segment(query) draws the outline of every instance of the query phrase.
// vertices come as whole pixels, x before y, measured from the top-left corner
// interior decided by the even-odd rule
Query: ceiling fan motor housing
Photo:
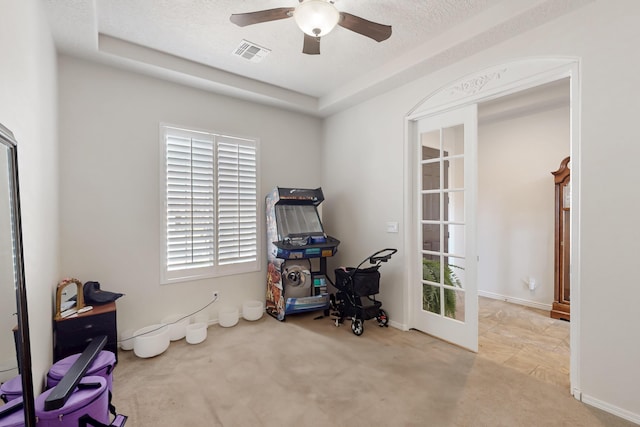
[[[329,33],[337,24],[340,18],[340,14],[333,4],[324,0],[306,0],[298,5],[293,13],[294,19],[301,30],[308,35],[316,37],[322,37]]]

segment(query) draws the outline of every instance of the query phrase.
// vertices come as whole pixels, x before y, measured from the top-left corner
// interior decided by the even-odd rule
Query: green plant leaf
[[[441,314],[441,288],[437,286],[427,284],[423,284],[423,309],[437,314]],[[440,284],[441,270],[439,261],[423,258],[423,280]],[[456,308],[456,291],[444,288],[443,291],[445,302],[444,312],[445,316],[455,318]],[[460,267],[446,264],[443,269],[444,275],[444,284],[453,287],[462,287],[460,279],[456,276],[451,267],[463,269]]]

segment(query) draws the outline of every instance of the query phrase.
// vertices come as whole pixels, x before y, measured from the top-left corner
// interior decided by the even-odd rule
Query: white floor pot
[[[225,308],[221,308],[219,312],[219,322],[220,326],[225,327],[231,327],[237,324],[239,319],[239,313],[237,308],[231,307],[227,307]]]
[[[244,319],[249,321],[253,321],[257,320],[261,318],[264,312],[264,305],[262,301],[254,300],[250,300],[252,301],[247,301],[243,303],[243,309],[242,314]]]
[[[175,315],[168,316],[162,319],[162,323],[167,324],[169,329],[169,333],[170,341],[176,341],[185,338],[187,326],[190,322],[189,316],[185,318],[185,314],[173,314]]]
[[[154,357],[166,351],[170,344],[169,327],[165,324],[155,324],[140,329],[134,332],[134,351],[135,355],[141,358],[147,358]]]
[[[187,325],[186,330],[186,339],[187,343],[192,344],[198,344],[206,340],[207,336],[207,323],[195,323]]]

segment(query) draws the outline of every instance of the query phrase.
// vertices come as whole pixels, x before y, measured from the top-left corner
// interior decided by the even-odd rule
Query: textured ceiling
[[[201,88],[318,115],[326,115],[400,84],[408,78],[443,67],[453,60],[471,54],[549,21],[592,0],[338,0],[334,3],[339,10],[393,27],[393,35],[381,44],[339,26],[321,40],[321,55],[301,54],[303,36],[292,18],[240,28],[228,21],[231,14],[281,7],[294,7],[298,0],[40,0],[44,3],[57,47],[63,53],[112,64]],[[271,53],[262,62],[254,63],[231,54],[243,39],[270,49]]]

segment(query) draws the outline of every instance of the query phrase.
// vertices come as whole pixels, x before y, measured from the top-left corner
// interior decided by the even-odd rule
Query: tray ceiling
[[[325,116],[402,84],[408,80],[446,66],[453,62],[552,20],[593,0],[435,0],[413,1],[366,0],[338,0],[334,3],[339,10],[394,27],[393,35],[381,44],[339,26],[321,40],[321,55],[301,54],[303,35],[292,18],[242,27],[232,24],[228,18],[232,14],[281,7],[295,7],[297,0],[43,0],[44,4],[57,48],[63,54],[90,59],[219,93],[321,116]],[[233,54],[243,39],[271,50],[261,62],[248,61]]]

